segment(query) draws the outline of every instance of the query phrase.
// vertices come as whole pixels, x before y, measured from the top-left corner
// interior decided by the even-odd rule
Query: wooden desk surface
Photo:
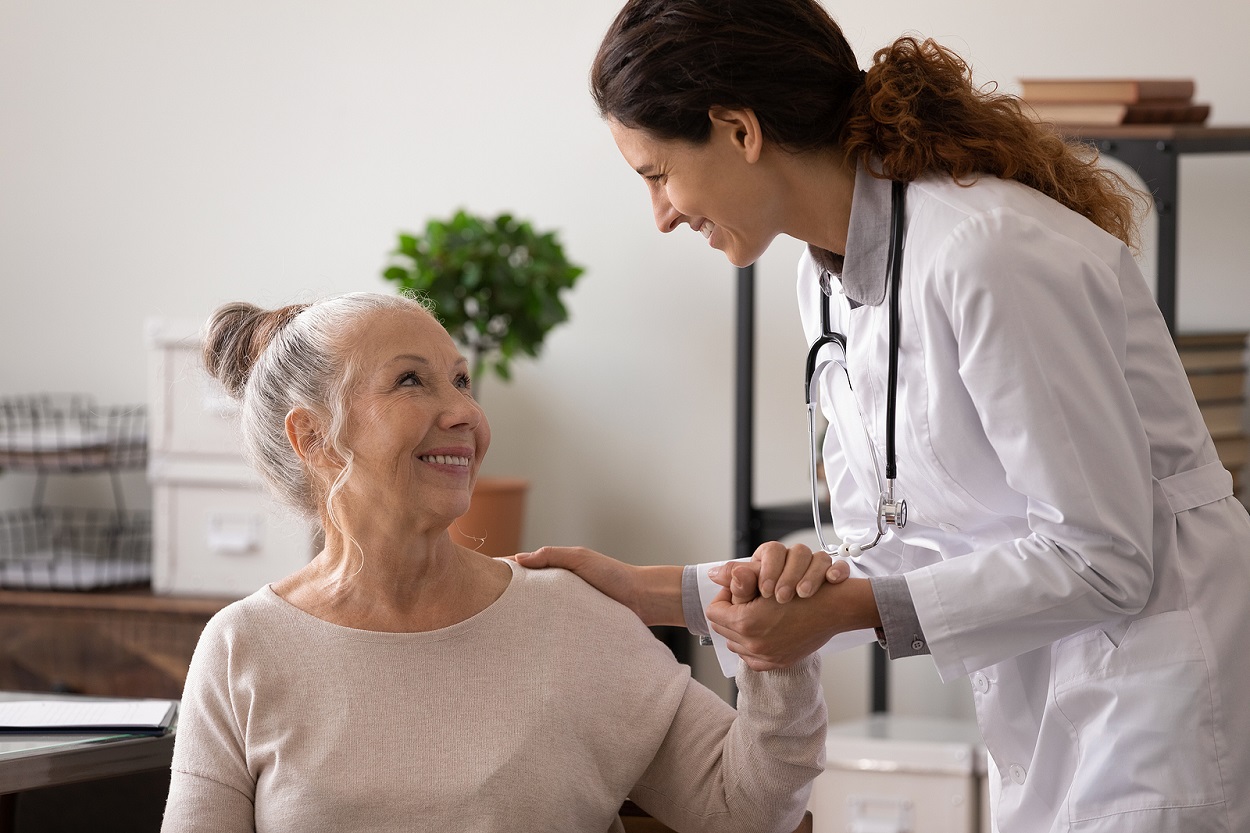
[[[15,590],[0,590],[0,607],[8,606],[26,608],[67,609],[90,611],[116,610],[121,611],[140,611],[150,613],[186,614],[198,616],[210,617],[235,599],[231,598],[211,597],[191,597],[157,594],[148,589],[137,589],[106,592],[54,592]]]

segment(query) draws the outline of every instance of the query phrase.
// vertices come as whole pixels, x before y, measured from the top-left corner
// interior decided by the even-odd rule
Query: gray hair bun
[[[289,305],[275,310],[266,310],[245,302],[235,302],[219,307],[208,323],[203,348],[203,361],[210,374],[219,381],[233,398],[242,399],[246,383],[256,362],[277,333],[306,308],[306,304]]]

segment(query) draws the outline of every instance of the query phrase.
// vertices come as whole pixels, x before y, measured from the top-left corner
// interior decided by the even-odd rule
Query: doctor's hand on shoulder
[[[632,565],[583,547],[546,546],[529,553],[520,553],[510,558],[524,567],[534,569],[554,567],[568,570],[601,592],[634,612],[648,626],[678,626],[684,624],[681,595],[681,566],[642,566]]]

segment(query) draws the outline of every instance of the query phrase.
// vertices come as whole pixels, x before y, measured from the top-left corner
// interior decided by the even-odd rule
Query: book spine
[[[1039,102],[1078,102],[1134,104],[1160,100],[1183,102],[1191,100],[1197,87],[1192,79],[1114,79],[1054,78],[1050,79],[1021,79],[1020,84],[1023,98]]]

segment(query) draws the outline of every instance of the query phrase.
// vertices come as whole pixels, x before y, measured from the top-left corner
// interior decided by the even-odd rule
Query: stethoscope
[[[895,180],[892,184],[890,246],[887,264],[887,275],[890,281],[890,307],[888,323],[888,346],[889,352],[886,407],[885,468],[885,481],[877,502],[877,527],[875,535],[870,542],[859,544],[842,543],[839,547],[831,547],[825,540],[821,531],[817,469],[820,460],[817,439],[815,414],[816,400],[814,385],[818,378],[817,361],[819,353],[830,344],[836,344],[846,356],[846,335],[831,330],[830,317],[832,288],[827,274],[822,274],[820,285],[823,295],[821,313],[821,334],[812,345],[807,356],[805,374],[805,387],[810,445],[810,475],[813,517],[817,537],[822,550],[828,554],[854,557],[878,544],[889,526],[904,528],[907,520],[907,501],[895,497],[896,470],[895,431],[900,318],[900,295],[906,183]],[[869,436],[868,441],[876,465],[875,447]],[[880,468],[876,470],[880,484]]]

